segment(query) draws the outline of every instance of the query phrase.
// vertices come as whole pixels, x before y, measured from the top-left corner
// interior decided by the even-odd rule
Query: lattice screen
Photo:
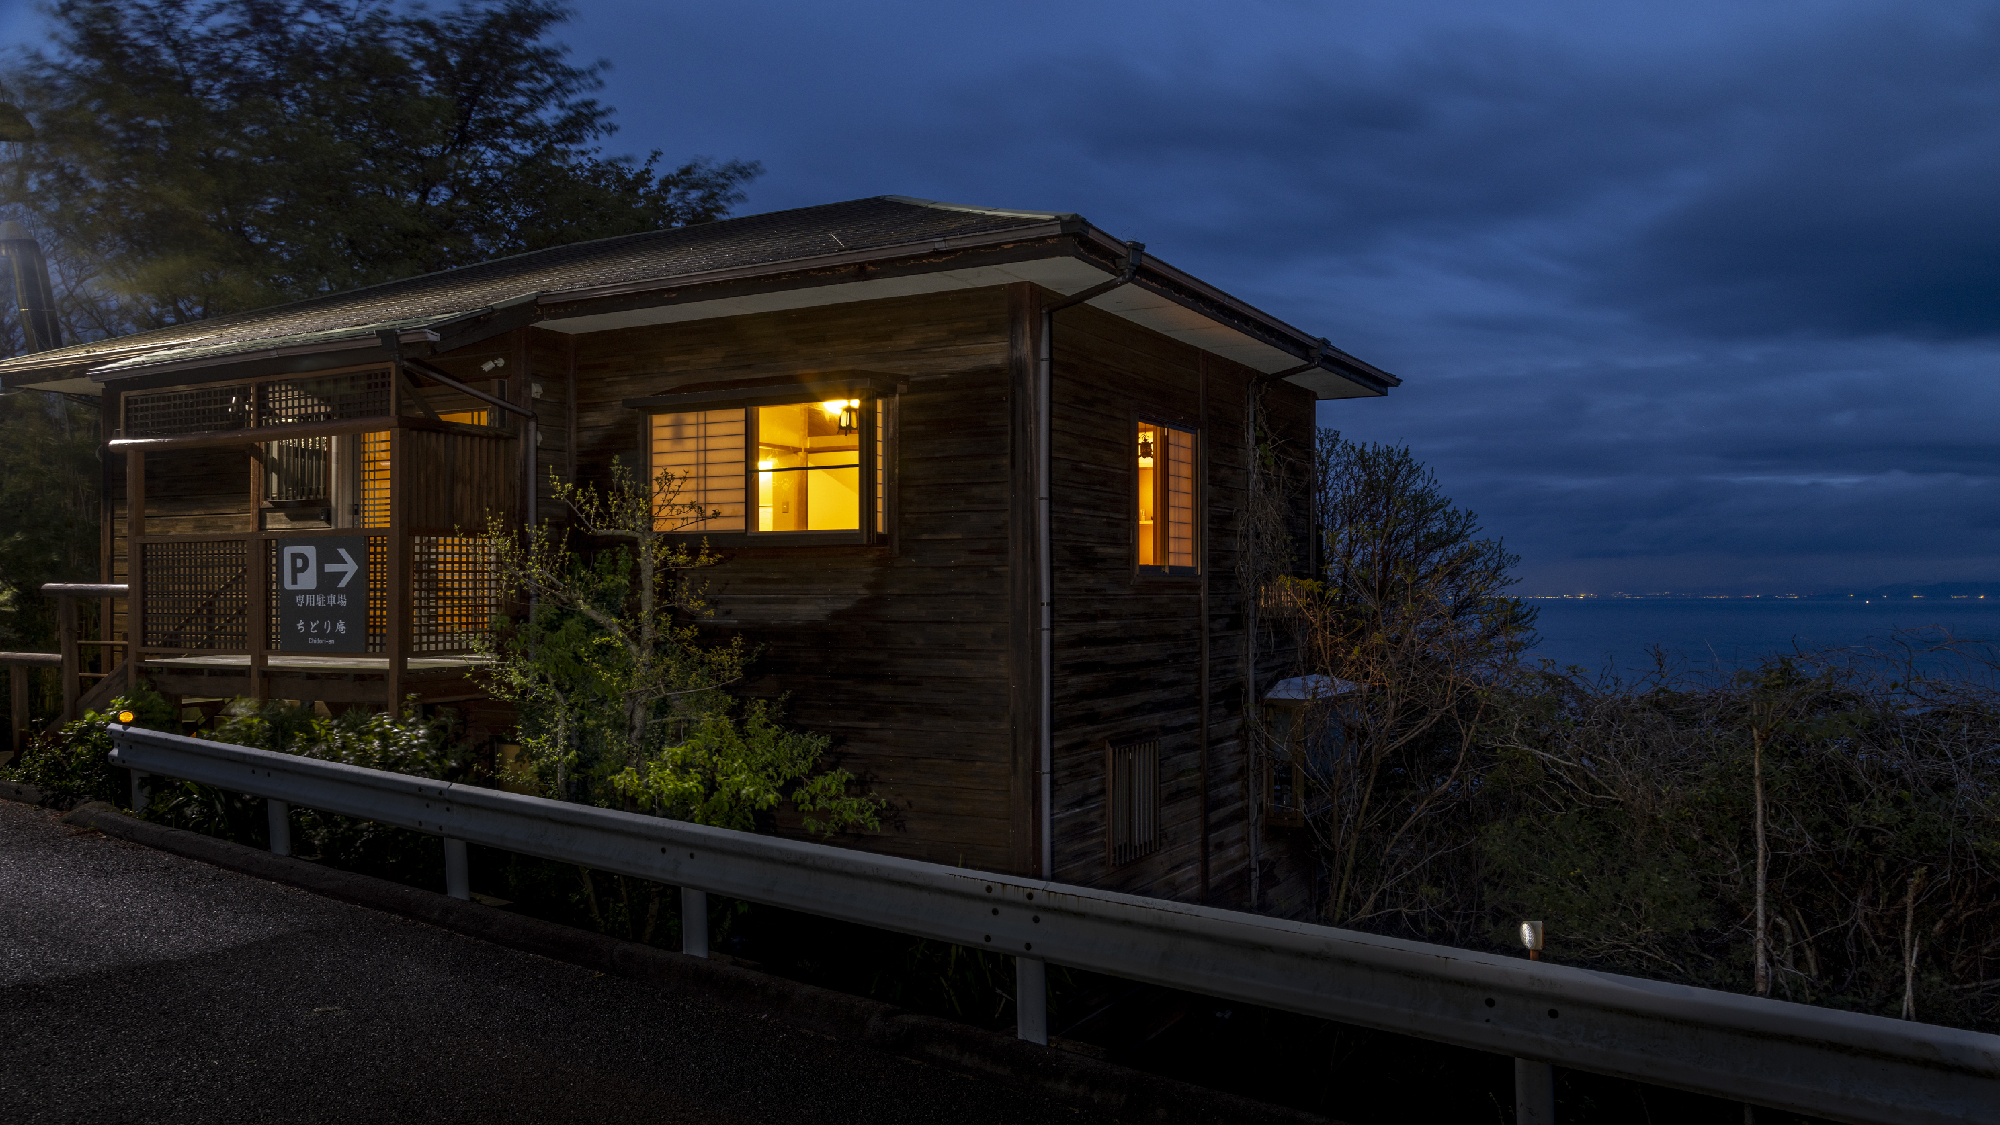
[[[1159,847],[1159,741],[1112,747],[1107,751],[1107,823],[1113,865],[1122,865],[1152,853]]]
[[[499,608],[499,584],[490,545],[479,539],[451,536],[419,536],[413,538],[412,581],[412,653],[462,652],[471,649]]]
[[[241,649],[247,647],[247,585],[245,542],[226,541],[147,543],[142,546],[145,590],[143,635],[147,646],[189,649]]]
[[[245,426],[248,415],[249,388],[243,384],[131,395],[124,398],[124,428],[127,437],[159,437],[234,430]]]
[[[390,411],[390,375],[386,369],[304,379],[268,382],[262,386],[258,425],[346,420],[389,415]]]

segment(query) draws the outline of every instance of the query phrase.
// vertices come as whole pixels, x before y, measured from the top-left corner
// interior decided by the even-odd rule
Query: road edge
[[[754,1009],[787,1024],[970,1076],[1030,1087],[1060,1101],[1085,1104],[1122,1121],[1164,1125],[1192,1122],[1336,1125],[1328,1118],[1198,1086],[846,994],[711,959],[703,959],[516,914],[138,819],[105,802],[88,802],[63,815],[63,821],[127,841],[357,905],[420,921],[461,935],[644,983],[672,995]],[[1,789],[0,797],[23,798]]]

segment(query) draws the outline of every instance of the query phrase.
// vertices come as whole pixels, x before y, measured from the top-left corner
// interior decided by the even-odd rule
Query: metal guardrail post
[[[709,946],[707,900],[706,891],[685,887],[681,887],[682,930],[682,952],[691,956],[705,958],[709,957]]]
[[[1046,963],[1039,959],[1016,956],[1015,960],[1016,982],[1017,1038],[1043,1045],[1048,1044]]]
[[[131,772],[130,802],[131,811],[134,816],[143,815],[149,799],[150,791],[147,775],[135,770]]]
[[[272,854],[280,856],[290,856],[292,852],[289,821],[289,804],[279,800],[266,800],[269,827],[270,849]]]
[[[450,897],[470,901],[468,861],[465,840],[446,837],[443,842],[444,847],[446,874],[446,892]]]
[[[1516,1057],[1514,1063],[1516,1115],[1517,1125],[1552,1125],[1555,1119],[1553,1068],[1551,1064]],[[1541,921],[1522,921],[1519,928],[1519,936],[1530,960],[1538,962],[1545,943],[1545,924]]]
[[[1516,1119],[1517,1125],[1553,1125],[1555,1117],[1553,1068],[1551,1064],[1516,1058],[1514,1064]]]

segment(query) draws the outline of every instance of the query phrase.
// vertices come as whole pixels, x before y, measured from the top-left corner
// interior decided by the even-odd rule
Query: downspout
[[[1144,243],[1128,241],[1118,277],[1042,306],[1035,394],[1037,593],[1039,607],[1040,697],[1039,734],[1039,816],[1040,872],[1043,879],[1053,879],[1053,662],[1053,585],[1051,484],[1053,313],[1086,302],[1133,281],[1143,260]]]

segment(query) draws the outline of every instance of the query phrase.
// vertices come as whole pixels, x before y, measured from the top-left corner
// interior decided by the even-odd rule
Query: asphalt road
[[[636,984],[73,828],[46,810],[0,800],[0,1120],[11,1122],[169,1123],[424,1122],[870,1123],[1101,1122],[1095,1114],[711,1005],[671,997]]]

